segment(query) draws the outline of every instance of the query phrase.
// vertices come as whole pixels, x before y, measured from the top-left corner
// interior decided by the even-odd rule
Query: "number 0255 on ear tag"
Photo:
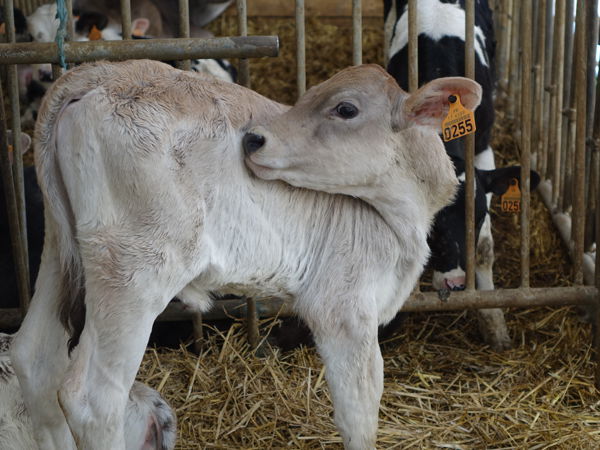
[[[512,178],[509,185],[508,189],[501,197],[501,208],[503,212],[516,213],[520,212],[521,192],[519,188],[519,182],[516,178]]]
[[[473,111],[466,109],[461,103],[459,94],[453,94],[448,97],[449,103],[449,109],[448,114],[442,123],[443,139],[446,142],[475,132],[476,130],[474,115]]]

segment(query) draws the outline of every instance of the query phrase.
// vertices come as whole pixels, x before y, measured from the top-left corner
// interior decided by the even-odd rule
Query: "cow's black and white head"
[[[466,253],[465,212],[465,161],[457,157],[452,157],[460,184],[454,203],[441,210],[436,216],[429,239],[431,254],[429,265],[433,270],[433,289],[463,290],[465,286]],[[483,170],[475,169],[475,221],[476,243],[479,238],[480,233],[488,212],[487,194],[503,195],[507,190],[511,179],[515,178],[520,181],[520,166],[512,166],[493,170]],[[535,189],[539,183],[541,177],[534,171],[530,172],[531,190]]]

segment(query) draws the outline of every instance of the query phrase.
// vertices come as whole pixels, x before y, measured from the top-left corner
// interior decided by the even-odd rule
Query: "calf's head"
[[[242,140],[247,164],[260,179],[281,179],[295,186],[360,197],[368,201],[374,196],[388,194],[381,185],[407,186],[406,196],[423,194],[424,203],[433,213],[449,202],[454,195],[456,179],[451,162],[438,135],[442,121],[448,110],[448,95],[459,93],[466,108],[474,109],[481,99],[481,88],[476,82],[463,78],[445,78],[432,81],[411,95],[403,91],[392,77],[376,64],[348,68],[306,92],[290,110],[275,119],[267,125],[251,128]]]
[[[433,270],[432,286],[436,289],[463,290],[465,286],[466,248],[465,228],[466,224],[465,205],[465,161],[458,157],[452,157],[460,183],[454,202],[444,208],[437,213],[428,241],[431,249],[431,254],[429,265]],[[474,202],[476,243],[477,242],[488,212],[487,194],[501,195],[506,192],[512,179],[520,180],[520,166],[512,166],[493,170],[483,170],[475,169],[475,198]],[[484,261],[487,255],[492,255],[491,241],[488,243],[480,242],[477,258]],[[536,171],[530,171],[530,184],[531,190],[535,189],[539,183],[540,178]],[[489,264],[491,269],[492,260],[479,262],[483,264]]]

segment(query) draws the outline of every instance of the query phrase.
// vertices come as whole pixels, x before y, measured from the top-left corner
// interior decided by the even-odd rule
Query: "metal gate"
[[[466,230],[467,244],[466,291],[452,292],[449,298],[440,298],[436,292],[413,292],[402,311],[459,310],[469,308],[552,306],[575,304],[591,306],[595,313],[594,339],[597,349],[600,344],[599,308],[600,266],[596,262],[597,252],[589,252],[600,239],[600,109],[596,78],[596,45],[598,41],[598,0],[490,0],[495,13],[497,50],[498,101],[505,104],[509,115],[519,124],[522,191],[520,288],[478,292],[475,288],[474,150],[473,134],[466,138]],[[106,59],[146,58],[179,60],[185,69],[185,59],[215,57],[246,58],[276,55],[279,46],[275,36],[247,36],[247,0],[237,0],[240,37],[205,39],[189,39],[188,0],[179,0],[180,16],[179,39],[160,39],[144,41],[66,42],[63,53],[69,63]],[[529,178],[530,168],[537,170],[543,179],[539,191],[569,249],[573,264],[572,287],[531,288],[529,283],[530,225],[530,203]],[[27,308],[29,295],[23,192],[22,165],[20,158],[15,158],[12,168],[8,160],[4,106],[0,104],[0,162],[9,211],[13,247],[20,285],[21,310],[4,310],[0,316],[0,326],[17,325]],[[13,0],[5,0],[9,44],[0,44],[0,64],[8,65],[8,86],[13,130],[20,129],[15,64],[52,62],[58,74],[59,51],[56,44],[16,44],[12,19]],[[258,334],[258,316],[291,313],[291,308],[276,299],[223,300],[204,318],[247,317],[251,343],[256,343]],[[297,56],[297,89],[300,96],[306,89],[305,52],[305,0],[295,0]],[[409,90],[416,89],[418,81],[417,26],[417,0],[409,0]],[[465,75],[474,79],[474,32],[475,0],[466,0],[465,47]],[[353,44],[353,62],[360,65],[362,58],[361,31],[361,0],[344,0],[352,5]],[[122,0],[123,36],[130,36],[131,20],[129,0]],[[172,305],[161,316],[162,320],[190,319],[189,314]],[[243,58],[240,62],[240,83],[249,85],[248,60]],[[68,36],[72,35],[71,1],[67,0]],[[193,317],[197,338],[201,325],[201,318],[197,315]],[[33,0],[24,1],[25,10],[31,13]],[[389,43],[390,29],[386,29],[385,48]],[[13,145],[18,155],[20,142],[16,138]],[[596,373],[597,385],[600,380],[600,363]]]

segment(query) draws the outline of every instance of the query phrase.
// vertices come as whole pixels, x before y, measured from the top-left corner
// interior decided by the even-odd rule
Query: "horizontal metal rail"
[[[149,59],[164,60],[178,60],[208,58],[239,58],[270,57],[278,56],[279,50],[279,41],[277,36],[253,36],[247,37],[193,38],[151,39],[120,41],[66,42],[64,46],[66,61],[70,63],[77,63],[101,60]],[[59,57],[56,43],[10,43],[0,45],[0,64],[59,63]]]
[[[423,292],[413,293],[402,308],[401,312],[425,312],[506,307],[526,308],[540,306],[594,305],[598,294],[598,289],[593,286],[575,286],[573,287],[538,288],[501,289],[492,291],[485,291],[467,290],[459,292],[452,292],[447,299],[442,299],[437,292]],[[246,299],[217,300],[211,310],[203,314],[203,320],[217,320],[229,318],[247,318],[247,303]],[[256,314],[260,317],[271,317],[279,314],[283,317],[293,315],[292,304],[279,298],[256,299]],[[182,304],[176,302],[170,304],[158,319],[162,321],[170,321],[189,320],[195,314]],[[16,327],[21,321],[20,311],[16,308],[5,310],[0,318],[0,327]]]

